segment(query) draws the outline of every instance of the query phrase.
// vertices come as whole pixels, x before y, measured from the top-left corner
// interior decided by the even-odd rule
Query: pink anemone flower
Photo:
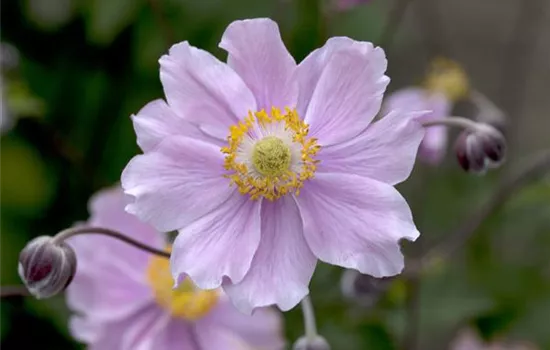
[[[324,46],[314,51],[298,65],[284,46],[276,23],[269,19],[254,19],[233,22],[227,27],[219,46],[228,52],[227,64],[186,42],[174,45],[160,60],[160,76],[167,99],[150,102],[133,117],[137,141],[144,153],[133,158],[122,173],[122,185],[126,194],[134,199],[125,209],[162,232],[178,230],[171,261],[171,269],[175,281],[186,275],[201,289],[222,288],[241,311],[247,314],[257,307],[276,304],[283,311],[291,309],[309,293],[308,286],[318,260],[378,277],[394,275],[402,271],[405,262],[398,243],[402,239],[414,240],[419,236],[407,202],[393,186],[409,177],[424,130],[416,120],[423,112],[409,110],[391,111],[374,123],[389,79],[385,74],[387,63],[383,50],[367,42],[360,42],[344,37],[330,38]]]
[[[238,312],[221,290],[202,291],[198,289],[187,279],[181,281],[179,288],[172,290],[173,284],[169,268],[169,260],[163,257],[157,257],[109,237],[93,235],[71,237],[67,242],[74,248],[78,258],[77,272],[67,291],[67,304],[75,312],[70,321],[70,331],[75,338],[87,344],[90,350],[174,350],[178,349],[195,350],[247,350],[260,349],[279,350],[285,348],[282,336],[282,321],[279,313],[272,309],[259,309],[251,316]],[[117,187],[101,191],[90,200],[91,217],[86,225],[100,226],[131,234],[133,238],[160,250],[167,245],[161,234],[124,211],[124,193]]]

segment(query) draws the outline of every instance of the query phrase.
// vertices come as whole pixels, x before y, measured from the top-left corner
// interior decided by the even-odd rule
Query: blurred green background
[[[472,84],[498,104],[508,115],[510,155],[506,166],[483,177],[462,173],[450,151],[446,162],[435,169],[418,163],[410,180],[400,187],[411,205],[423,238],[416,244],[406,244],[407,255],[415,256],[425,244],[439,241],[465,223],[496,189],[501,178],[532,153],[550,147],[550,126],[548,92],[550,88],[550,21],[547,0],[476,1],[378,0],[341,12],[325,12],[326,4],[315,0],[13,0],[1,2],[2,100],[1,173],[1,285],[20,284],[17,274],[17,256],[26,241],[38,235],[51,235],[87,217],[87,200],[92,193],[117,181],[128,159],[139,152],[129,117],[149,101],[162,96],[157,60],[172,43],[186,40],[225,59],[217,44],[225,27],[233,20],[256,17],[271,17],[279,23],[285,43],[298,62],[330,36],[343,35],[380,44],[390,14],[405,9],[394,34],[384,38],[389,57],[390,90],[417,83],[422,78],[428,61],[438,52],[458,60],[470,74]],[[343,297],[339,286],[342,270],[320,264],[311,287],[320,330],[335,349],[448,349],[451,340],[465,327],[473,328],[484,338],[530,341],[541,349],[550,349],[550,192],[548,178],[528,185],[490,215],[458,254],[423,273],[418,281],[399,278],[388,282],[382,290],[370,292],[378,298],[374,306],[362,306]],[[77,349],[81,346],[71,340],[67,330],[68,311],[62,297],[46,301],[12,298],[1,301],[0,337],[2,350],[38,345],[43,349]],[[303,333],[299,308],[285,314],[289,345]]]

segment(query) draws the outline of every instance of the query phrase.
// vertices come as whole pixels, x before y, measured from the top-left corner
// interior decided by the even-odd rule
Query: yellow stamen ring
[[[183,280],[175,290],[173,287],[173,280],[170,274],[169,259],[157,256],[151,257],[147,273],[147,279],[153,291],[155,299],[160,306],[169,312],[174,316],[188,320],[196,320],[203,317],[217,304],[219,297],[219,292],[215,290],[200,290],[188,279]]]
[[[247,117],[236,125],[231,126],[228,138],[228,146],[220,149],[226,155],[224,167],[230,172],[226,176],[231,180],[231,184],[237,185],[240,194],[248,194],[254,200],[263,197],[272,201],[288,193],[294,192],[297,196],[305,181],[313,177],[318,163],[314,158],[320,148],[315,138],[308,138],[309,127],[298,115],[296,110],[286,109],[284,114],[277,108],[273,107],[270,114],[263,110],[254,113],[250,111]],[[284,123],[284,129],[292,134],[292,141],[300,146],[300,171],[291,170],[291,151],[288,145],[278,138],[273,136],[268,136],[256,141],[252,153],[251,162],[254,169],[249,169],[246,164],[237,160],[237,154],[244,139],[253,128],[263,128],[272,123]]]

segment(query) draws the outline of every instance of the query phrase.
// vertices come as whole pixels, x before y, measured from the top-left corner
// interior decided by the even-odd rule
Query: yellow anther
[[[218,291],[214,290],[198,290],[188,278],[182,281],[177,289],[173,289],[173,280],[170,274],[169,264],[169,260],[163,257],[153,256],[150,261],[147,273],[147,279],[153,291],[155,299],[159,305],[168,311],[174,316],[190,320],[195,320],[201,318],[206,314],[217,304],[219,297]]]
[[[432,63],[424,83],[425,88],[430,91],[443,93],[449,100],[455,102],[467,96],[469,92],[469,83],[467,74],[460,64],[447,58],[437,57]]]
[[[226,154],[224,167],[230,172],[227,176],[230,180],[230,185],[236,185],[240,193],[244,195],[249,195],[251,199],[265,198],[269,200],[274,200],[286,194],[293,192],[297,194],[305,181],[313,177],[316,169],[317,162],[314,157],[320,148],[315,138],[308,138],[309,127],[298,115],[296,110],[286,109],[284,114],[277,108],[273,107],[269,113],[264,110],[254,113],[250,111],[246,119],[229,128],[228,145],[221,148],[221,152]],[[254,169],[249,169],[246,164],[238,161],[237,153],[246,135],[256,128],[262,129],[273,123],[283,123],[284,130],[292,135],[292,142],[297,144],[301,147],[299,163],[300,170],[296,172],[291,170],[292,154],[290,147],[282,140],[274,136],[267,136],[255,142],[250,161]],[[259,176],[250,170],[254,170]]]

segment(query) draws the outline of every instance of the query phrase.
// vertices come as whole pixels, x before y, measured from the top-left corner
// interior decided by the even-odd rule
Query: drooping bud
[[[479,132],[477,133],[481,143],[484,152],[491,161],[498,164],[503,161],[505,154],[505,150],[506,144],[505,139],[501,132],[492,127],[487,125],[483,132]]]
[[[350,270],[345,271],[341,280],[341,289],[344,296],[351,301],[365,307],[369,307],[376,303],[380,297],[388,288],[391,283],[392,278],[376,278],[369,275],[359,273],[357,270]]]
[[[317,335],[312,340],[304,336],[298,339],[293,346],[293,350],[330,350],[330,346],[326,340],[322,336]]]
[[[458,136],[455,146],[455,150],[458,162],[465,171],[476,173],[484,173],[488,167],[496,167],[501,164],[504,159],[506,145],[504,137],[500,132],[490,125],[484,124],[480,124],[479,129],[473,132],[465,130]]]
[[[51,297],[63,291],[70,283],[75,275],[77,264],[76,254],[72,248],[67,244],[63,242],[58,243],[54,242],[52,237],[46,236],[40,236],[30,241],[20,253],[19,258],[18,272],[20,277],[31,294],[38,299],[42,299]]]

